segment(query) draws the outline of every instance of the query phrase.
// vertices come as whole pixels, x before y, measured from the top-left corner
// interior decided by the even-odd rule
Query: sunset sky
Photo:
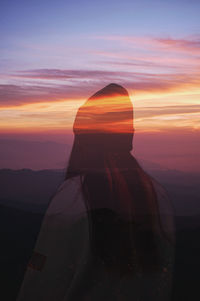
[[[176,168],[189,169],[200,170],[199,152],[200,114],[200,1],[196,0],[165,0],[83,1],[54,1],[50,0],[20,1],[2,0],[1,4],[0,17],[0,34],[1,38],[0,55],[0,137],[30,138],[30,133],[36,141],[48,136],[48,140],[64,139],[65,135],[72,133],[72,125],[78,108],[91,95],[108,84],[113,82],[124,86],[129,92],[134,108],[134,122],[136,141],[140,141],[137,150],[138,154],[147,142],[151,143],[149,137],[153,137],[152,143],[158,147],[165,148],[165,153],[168,152],[160,141],[164,141],[169,146],[169,158],[165,154],[165,162],[169,162],[169,167],[173,167],[174,162],[178,162]],[[170,154],[170,148],[173,143],[173,149]],[[173,152],[175,156],[172,161]]]

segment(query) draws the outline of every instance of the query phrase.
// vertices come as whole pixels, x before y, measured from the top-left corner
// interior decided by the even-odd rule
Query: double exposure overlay
[[[35,248],[28,266],[18,300],[103,300],[121,300],[170,300],[172,294],[175,234],[173,220],[173,211],[163,189],[142,169],[137,161],[131,154],[133,134],[133,108],[127,91],[121,86],[114,84],[110,84],[89,98],[78,110],[73,127],[75,137],[67,170],[65,180],[53,198],[46,213]]]
[[[5,301],[194,301],[200,300],[199,280],[200,260],[199,252],[200,248],[200,94],[200,1],[196,0],[66,0],[20,0],[16,1],[2,0],[0,11],[0,214],[0,234],[1,238],[0,259],[0,300]]]

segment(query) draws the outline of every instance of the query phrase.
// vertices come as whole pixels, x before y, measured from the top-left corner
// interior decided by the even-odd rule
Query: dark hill
[[[36,240],[44,213],[52,196],[55,192],[58,186],[64,180],[64,171],[58,170],[50,170],[34,171],[26,169],[16,171],[5,169],[0,171],[0,229],[1,237],[0,260],[0,279],[1,283],[0,300],[7,301],[16,299],[17,292],[20,286],[28,260],[30,256]],[[200,300],[199,292],[200,248],[200,224],[199,179],[199,173],[187,174],[176,171],[166,170],[150,169],[149,173],[163,185],[167,190],[173,202],[177,214],[175,220],[177,232],[176,236],[177,240],[176,245],[176,261],[174,275],[173,301],[196,300]]]

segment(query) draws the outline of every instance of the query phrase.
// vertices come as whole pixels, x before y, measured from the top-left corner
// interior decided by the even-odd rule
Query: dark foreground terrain
[[[0,296],[0,300],[4,301],[11,300],[15,300],[24,275],[25,269],[37,237],[45,210],[52,195],[63,178],[63,172],[53,171],[32,172],[31,170],[14,171],[8,170],[2,170],[0,173],[1,191],[0,204],[0,233],[1,237],[0,260],[0,281],[1,285]],[[200,280],[200,218],[199,211],[196,209],[196,214],[184,215],[176,215],[176,235],[177,239],[176,248],[176,258],[174,276],[173,301],[196,300],[200,300],[199,286]],[[198,199],[194,187],[189,183],[190,187],[183,185],[183,179],[177,178],[177,173],[174,177],[166,173],[164,177],[162,172],[159,177],[168,187],[172,196],[176,199],[180,206],[181,198],[184,205],[187,197],[190,203],[190,211],[192,204],[196,206]],[[182,196],[185,188],[185,200]],[[185,214],[189,210],[185,207]],[[187,178],[184,183],[188,183]],[[175,177],[178,181],[175,183]],[[194,177],[193,183],[196,181]]]

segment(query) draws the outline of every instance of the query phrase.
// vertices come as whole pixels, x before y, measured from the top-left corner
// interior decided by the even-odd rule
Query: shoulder
[[[65,180],[59,187],[56,193],[52,199],[48,208],[47,212],[47,216],[54,215],[71,216],[79,215],[84,212],[86,211],[85,208],[84,200],[81,187],[81,180],[79,176]]]
[[[152,179],[152,184],[153,182],[154,187],[157,197],[157,203],[160,216],[160,220],[163,227],[163,228],[168,235],[171,239],[171,241],[175,242],[175,210],[172,201],[164,187],[158,182],[154,179]]]
[[[172,202],[168,194],[168,193],[164,187],[157,181],[155,179],[151,178],[155,191],[156,192],[159,209],[161,214],[165,214],[174,215],[174,211]]]
[[[74,189],[79,188],[81,184],[81,180],[80,176],[75,176],[77,177],[73,177],[66,180],[62,182],[62,183],[57,190],[56,195],[57,195],[62,191],[65,189]]]

